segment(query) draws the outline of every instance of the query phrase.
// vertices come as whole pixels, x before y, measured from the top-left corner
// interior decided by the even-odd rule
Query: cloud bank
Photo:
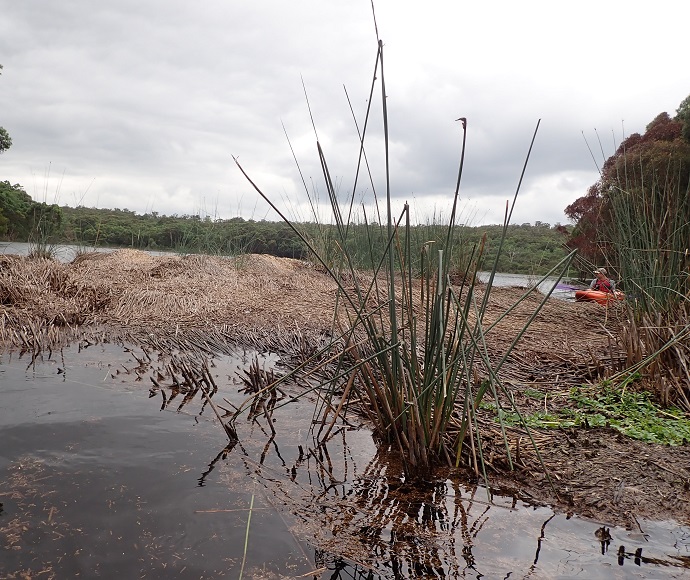
[[[377,46],[370,1],[208,1],[201,4],[157,0],[103,4],[77,0],[54,3],[2,0],[0,31],[0,122],[13,138],[13,147],[0,157],[0,179],[20,184],[38,201],[166,214],[279,219],[246,181],[233,162],[234,155],[259,186],[295,219],[310,219],[309,192],[325,210],[326,195],[316,152],[317,134],[342,197],[353,191],[359,136],[350,108],[361,128],[368,102]],[[653,16],[687,22],[690,7],[663,0],[641,10],[619,0],[602,4],[587,0],[574,5],[543,1],[486,3],[476,6],[432,0],[425,3],[384,0],[375,3],[378,31],[383,43],[390,144],[391,188],[397,209],[407,200],[419,222],[449,211],[458,169],[462,134],[459,116],[468,119],[467,149],[461,191],[462,222],[500,223],[517,186],[534,129],[541,122],[512,222],[567,223],[563,210],[597,180],[597,166],[628,133],[639,132],[661,111],[672,113],[690,91],[682,71],[685,51],[684,36],[650,24]],[[361,176],[354,199],[367,205],[384,192],[380,81],[375,88],[366,148],[374,183]]]

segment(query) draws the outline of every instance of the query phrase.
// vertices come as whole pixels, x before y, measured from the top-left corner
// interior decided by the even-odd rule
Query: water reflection
[[[531,508],[515,498],[491,494],[482,486],[467,486],[453,479],[430,481],[412,488],[401,478],[385,474],[390,462],[376,458],[361,476],[327,498],[319,497],[319,507],[329,506],[326,510],[333,538],[350,547],[348,536],[357,535],[359,551],[342,552],[330,560],[321,552],[316,562],[328,562],[330,578],[492,578],[513,576],[544,578],[568,578],[584,574],[588,578],[610,578],[612,570],[606,566],[639,566],[636,576],[643,578],[681,578],[688,574],[690,546],[688,528],[672,524],[645,522],[649,533],[645,544],[627,548],[622,542],[640,543],[628,532],[557,514],[546,508]],[[672,536],[681,531],[682,541]],[[341,557],[347,553],[350,565]],[[609,545],[617,546],[610,554]]]
[[[319,498],[320,505],[327,506],[333,538],[341,538],[356,533],[363,553],[352,555],[353,559],[366,558],[380,575],[393,578],[430,577],[436,578],[457,577],[473,572],[478,574],[486,554],[475,555],[475,543],[490,520],[491,509],[513,511],[514,506],[491,506],[492,497],[485,488],[477,487],[466,488],[457,480],[445,479],[409,484],[400,476],[388,473],[391,461],[377,456],[367,467],[361,476],[349,483],[343,484],[337,492],[332,487]]]
[[[0,357],[0,473],[21,502],[1,496],[0,536],[8,538],[9,524],[21,515],[38,536],[16,538],[25,551],[0,564],[0,576],[27,569],[31,561],[27,541],[33,537],[32,551],[64,573],[82,570],[56,562],[74,541],[77,527],[80,544],[92,563],[102,554],[118,558],[109,531],[121,538],[122,545],[155,546],[156,560],[141,564],[142,551],[130,550],[116,568],[122,577],[162,577],[172,553],[182,554],[185,561],[170,573],[197,578],[212,571],[236,577],[247,528],[250,498],[256,497],[247,557],[251,568],[272,570],[274,574],[322,578],[521,578],[622,577],[632,568],[640,578],[682,578],[690,569],[690,527],[664,522],[641,522],[644,534],[557,514],[547,508],[530,507],[515,496],[468,483],[452,472],[414,484],[405,480],[394,456],[374,447],[369,430],[352,423],[335,427],[326,443],[312,436],[313,401],[293,399],[291,390],[260,393],[263,403],[234,422],[237,438],[231,441],[220,427],[251,393],[259,393],[266,385],[246,378],[253,366],[254,376],[276,377],[270,356],[247,352],[237,357],[181,357],[116,345],[91,345],[33,359]],[[47,541],[55,529],[65,538]],[[62,509],[77,504],[78,510]]]
[[[227,459],[228,454],[233,450],[237,443],[237,441],[230,443],[217,454],[208,465],[208,469],[205,470],[198,479],[198,483],[199,487],[204,487],[206,479],[213,471],[215,468],[216,464],[220,461]]]
[[[641,578],[682,578],[688,571],[687,555],[690,551],[689,529],[673,523],[644,522],[646,538],[624,530],[557,514],[547,508],[530,507],[515,497],[489,491],[481,485],[471,486],[455,477],[450,477],[412,484],[406,482],[394,460],[380,453],[362,465],[362,456],[350,453],[345,431],[342,438],[310,450],[305,473],[298,470],[296,481],[301,487],[286,487],[281,483],[266,487],[301,521],[300,532],[316,546],[315,565],[327,567],[321,578],[495,578],[502,577],[567,578],[585,574],[587,578],[610,578],[612,566],[637,566]],[[674,536],[680,529],[683,535],[681,540]]]

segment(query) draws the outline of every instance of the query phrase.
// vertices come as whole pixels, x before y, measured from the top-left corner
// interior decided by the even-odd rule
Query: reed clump
[[[611,216],[611,226],[607,231],[613,260],[619,265],[629,307],[629,323],[623,333],[628,369],[620,378],[640,376],[646,388],[656,394],[663,404],[680,404],[690,412],[690,240],[690,159],[668,154],[667,161],[661,163],[634,149],[630,154],[623,154],[618,161],[616,176],[607,191],[607,210]]]
[[[513,350],[548,298],[548,293],[499,352],[491,351],[486,344],[502,318],[519,306],[529,291],[490,323],[486,319],[496,266],[537,131],[533,136],[512,204],[507,203],[502,237],[487,285],[479,290],[477,272],[485,267],[483,242],[470,248],[462,242],[457,217],[460,184],[463,170],[467,132],[467,119],[461,119],[462,141],[457,181],[448,222],[429,228],[430,237],[421,244],[414,244],[409,206],[405,204],[399,214],[393,214],[388,153],[388,119],[383,58],[383,43],[379,41],[370,94],[380,85],[384,151],[383,177],[385,195],[377,194],[371,166],[367,172],[374,195],[376,220],[372,221],[363,205],[357,219],[353,219],[355,194],[366,161],[365,144],[370,118],[369,108],[359,130],[359,158],[353,186],[343,201],[339,198],[325,154],[317,137],[316,147],[335,227],[327,230],[332,239],[313,241],[292,222],[234,160],[251,185],[294,230],[338,287],[338,304],[334,310],[332,350],[336,359],[329,381],[324,384],[323,405],[318,410],[321,437],[327,437],[337,419],[344,417],[350,401],[358,401],[358,409],[370,418],[381,444],[399,450],[407,476],[424,475],[437,464],[466,465],[487,477],[481,426],[477,412],[484,397],[517,412],[509,388],[502,382],[501,371]],[[573,252],[547,274],[562,277],[572,260]],[[505,427],[500,425],[508,466],[513,467],[511,447]],[[369,240],[364,249],[353,243],[353,221],[360,224],[357,239]],[[355,266],[365,261],[369,275],[365,276]]]

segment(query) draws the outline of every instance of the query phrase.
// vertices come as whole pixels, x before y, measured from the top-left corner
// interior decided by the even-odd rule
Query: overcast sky
[[[359,143],[345,88],[360,127],[366,110],[377,46],[370,0],[207,0],[200,2],[173,0],[59,0],[0,0],[0,124],[9,132],[14,145],[0,157],[0,179],[20,184],[36,201],[150,213],[279,220],[254,191],[232,161],[235,155],[253,180],[291,219],[311,219],[307,195],[287,137],[290,141],[310,193],[322,213],[328,209],[304,87],[329,167],[343,199],[352,191]],[[461,220],[473,225],[502,222],[506,201],[514,194],[537,120],[541,122],[512,222],[568,223],[563,210],[597,180],[597,168],[584,138],[590,143],[599,166],[625,135],[643,130],[660,111],[672,114],[690,91],[685,28],[690,19],[690,3],[669,0],[641,4],[620,0],[540,1],[376,0],[378,31],[384,45],[384,68],[389,119],[391,178],[394,214],[408,201],[416,221],[449,215],[456,180],[462,133],[457,118],[467,117],[467,149],[461,191]],[[377,83],[366,147],[378,196],[384,195],[380,87]],[[363,179],[355,192],[356,203],[371,203],[373,187]]]

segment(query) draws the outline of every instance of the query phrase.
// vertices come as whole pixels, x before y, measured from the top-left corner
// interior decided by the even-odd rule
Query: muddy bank
[[[265,256],[245,256],[235,259],[200,256],[178,257],[154,257],[130,249],[107,254],[85,254],[69,264],[4,256],[0,257],[0,338],[2,348],[33,352],[54,348],[73,340],[95,341],[104,334],[167,351],[190,350],[221,352],[231,344],[268,348],[304,357],[330,334],[336,295],[335,283],[309,263]],[[558,509],[633,528],[638,518],[690,520],[690,448],[646,444],[619,435],[611,430],[578,428],[565,430],[535,430],[535,437],[554,486],[550,486],[520,429],[511,429],[511,444],[521,446],[523,455],[512,473],[497,459],[489,475],[498,483],[514,487],[527,501],[552,505]],[[501,379],[513,392],[519,405],[529,412],[534,402],[523,396],[529,389],[555,394],[583,384],[595,384],[621,368],[623,357],[618,341],[624,310],[591,304],[549,300],[503,368]],[[490,336],[490,352],[503,353],[519,328],[543,297],[535,291]],[[495,288],[492,292],[488,318],[500,316],[525,291],[512,288]],[[550,400],[551,410],[557,411],[558,396]],[[495,447],[500,447],[499,433],[495,433]],[[486,422],[491,433],[491,418],[487,413]]]

